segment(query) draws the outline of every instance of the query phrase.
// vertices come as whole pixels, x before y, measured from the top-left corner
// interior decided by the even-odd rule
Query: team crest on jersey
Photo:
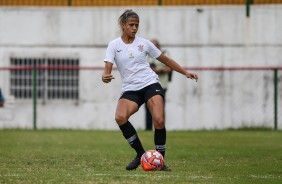
[[[142,52],[144,51],[144,45],[139,45],[138,48],[139,51]]]

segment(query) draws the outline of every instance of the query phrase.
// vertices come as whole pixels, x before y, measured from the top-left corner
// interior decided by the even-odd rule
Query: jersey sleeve
[[[147,40],[148,48],[148,55],[153,58],[155,59],[158,58],[161,54],[162,53],[151,41]]]
[[[104,62],[107,62],[114,63],[115,59],[115,45],[113,41],[111,42],[110,42],[108,46],[106,51],[106,55],[104,59]]]

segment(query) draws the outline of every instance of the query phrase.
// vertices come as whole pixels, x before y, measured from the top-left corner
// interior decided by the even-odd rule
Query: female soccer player
[[[106,55],[104,60],[105,64],[104,71],[102,75],[102,81],[105,83],[109,83],[115,77],[111,74],[113,64],[115,63],[121,76],[122,84],[122,92],[116,108],[115,119],[125,138],[138,155],[126,166],[126,170],[132,170],[137,168],[140,164],[140,158],[145,151],[142,145],[135,129],[132,124],[128,120],[132,114],[138,111],[139,107],[145,102],[151,113],[155,130],[154,135],[154,142],[157,150],[165,157],[166,141],[166,135],[164,109],[163,90],[159,82],[157,74],[151,69],[148,61],[147,60],[147,55],[157,59],[174,70],[182,74],[188,78],[198,80],[198,75],[193,73],[188,72],[173,60],[163,55],[159,49],[150,41],[136,35],[139,27],[139,15],[131,10],[126,10],[119,18],[118,20],[122,33],[121,37],[116,38],[110,42],[106,51]],[[163,171],[171,171],[171,169],[164,165]]]

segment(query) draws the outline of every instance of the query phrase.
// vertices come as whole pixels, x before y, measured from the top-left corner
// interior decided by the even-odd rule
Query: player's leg
[[[115,119],[117,123],[119,126],[123,126],[128,120],[131,115],[138,111],[139,108],[137,103],[133,101],[129,100],[125,98],[120,98],[118,102],[115,115]]]
[[[155,130],[154,135],[154,139],[156,147],[157,152],[158,150],[165,158],[166,139],[165,119],[164,112],[164,101],[162,96],[160,95],[156,95],[152,97],[147,101],[147,105],[152,115],[152,118]]]
[[[160,84],[156,83],[151,85],[146,88],[145,97],[146,104],[152,116],[152,119],[155,130],[154,140],[155,142],[157,152],[158,151],[165,155],[166,134],[165,124],[164,107],[164,91]]]
[[[145,152],[135,129],[132,124],[128,121],[129,117],[137,111],[138,111],[139,107],[137,103],[127,99],[123,98],[121,98],[118,103],[115,116],[115,119],[121,130],[125,138],[134,150],[136,151],[137,155],[133,160],[134,161],[130,162],[126,168],[128,170],[136,169],[140,164],[140,159],[143,153]]]
[[[165,158],[166,144],[166,131],[165,124],[164,105],[164,101],[162,96],[160,95],[156,95],[152,97],[147,101],[147,103],[148,107],[152,115],[152,117],[155,129],[154,139],[156,148],[157,152],[158,150]],[[165,165],[164,166],[162,170],[163,171],[171,171],[171,169]]]

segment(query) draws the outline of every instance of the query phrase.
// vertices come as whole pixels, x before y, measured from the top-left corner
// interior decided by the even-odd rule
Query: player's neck
[[[130,37],[126,35],[122,35],[121,38],[125,44],[132,44],[135,38],[136,37]]]

